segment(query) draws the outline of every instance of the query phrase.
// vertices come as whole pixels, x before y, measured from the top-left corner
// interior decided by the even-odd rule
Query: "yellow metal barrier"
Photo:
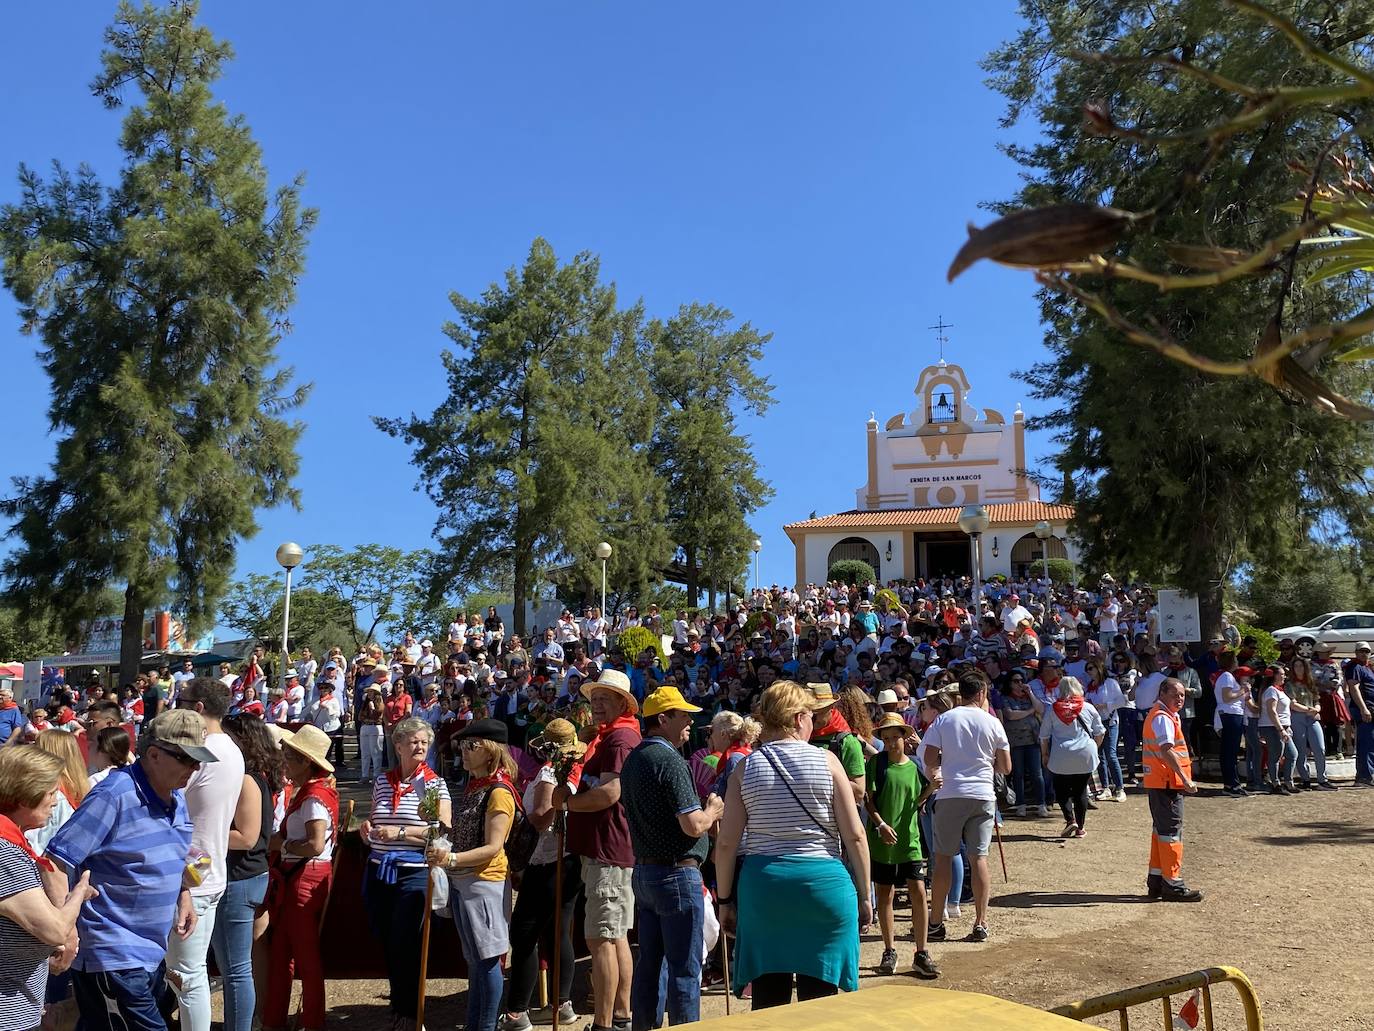
[[[1233,967],[1213,967],[1054,1008],[1049,1012],[1081,1021],[1113,1012],[1119,1013],[1121,1031],[1129,1031],[1129,1008],[1158,1000],[1162,1003],[1163,1028],[1168,1031],[1173,1027],[1172,997],[1200,989],[1204,1027],[1209,1031],[1214,1031],[1211,989],[1212,984],[1229,983],[1234,986],[1244,1009],[1248,1031],[1263,1031],[1263,1022],[1259,1002],[1252,983],[1244,973]]]

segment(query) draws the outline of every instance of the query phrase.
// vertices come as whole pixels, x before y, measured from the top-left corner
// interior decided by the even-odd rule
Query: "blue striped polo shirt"
[[[45,852],[68,867],[73,882],[86,870],[99,894],[83,906],[77,926],[81,944],[73,968],[90,972],[156,968],[163,961],[192,837],[192,825],[181,790],[173,792],[171,806],[164,804],[151,787],[139,762],[115,770],[95,787],[49,843]]]

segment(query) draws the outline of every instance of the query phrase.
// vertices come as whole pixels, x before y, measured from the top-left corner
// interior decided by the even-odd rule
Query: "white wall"
[[[906,531],[880,532],[853,532],[841,530],[836,532],[820,533],[810,533],[806,535],[804,559],[805,581],[823,584],[827,579],[829,554],[832,548],[841,541],[852,538],[864,539],[873,545],[880,558],[879,580],[884,581],[901,578],[904,565],[904,551],[910,539],[910,533]],[[890,540],[892,548],[892,558],[888,560],[885,553]]]

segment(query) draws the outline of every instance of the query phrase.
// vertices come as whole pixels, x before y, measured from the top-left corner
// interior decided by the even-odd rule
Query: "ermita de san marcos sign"
[[[929,476],[914,476],[909,478],[908,482],[914,484],[937,483],[973,482],[982,481],[983,473],[968,473],[966,474],[949,474]]]

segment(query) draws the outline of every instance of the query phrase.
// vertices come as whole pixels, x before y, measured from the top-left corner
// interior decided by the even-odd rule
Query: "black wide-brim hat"
[[[466,728],[454,735],[454,740],[477,739],[493,741],[506,746],[509,742],[509,730],[505,722],[492,718],[486,718],[473,722]]]

